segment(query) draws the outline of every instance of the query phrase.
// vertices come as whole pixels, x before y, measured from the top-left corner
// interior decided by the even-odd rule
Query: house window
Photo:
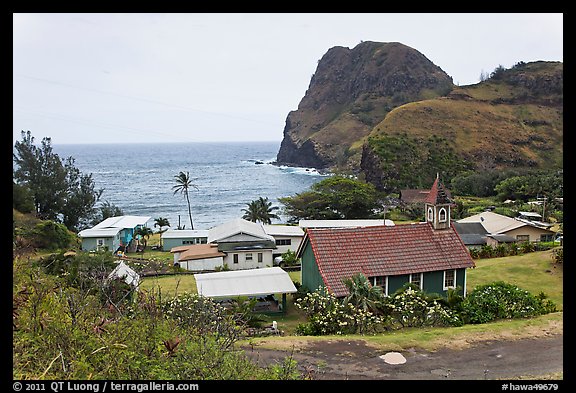
[[[516,235],[516,240],[520,242],[525,242],[530,241],[530,239],[529,235]]]
[[[373,286],[378,286],[382,287],[383,292],[386,296],[387,294],[387,276],[376,276],[371,279],[373,279],[372,282]]]
[[[540,241],[543,242],[548,242],[553,241],[553,235],[551,234],[541,234],[540,237]]]
[[[455,288],[456,276],[456,271],[454,270],[448,270],[444,271],[444,284],[443,289],[445,290],[449,288]]]
[[[433,209],[430,206],[428,209],[428,221],[431,222],[433,221],[434,215]]]
[[[100,247],[104,246],[104,239],[97,239],[97,246]]]
[[[237,264],[239,262],[239,258],[238,254],[233,254],[233,263]]]
[[[422,289],[422,273],[418,273],[414,274],[410,274],[410,283],[414,284],[415,285],[419,288]]]
[[[252,253],[247,253],[245,256],[245,260],[247,261],[251,261],[253,260]]]
[[[262,263],[263,261],[263,253],[259,253],[257,254],[258,256],[258,263]]]
[[[277,239],[276,241],[276,245],[279,246],[290,246],[291,244],[291,239]]]
[[[441,208],[439,211],[439,222],[446,222],[447,220],[447,213],[445,208]]]

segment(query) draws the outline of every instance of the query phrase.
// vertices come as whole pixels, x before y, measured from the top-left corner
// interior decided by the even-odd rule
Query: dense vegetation
[[[190,296],[162,299],[161,293],[138,291],[119,280],[108,277],[114,257],[108,253],[89,255],[85,253],[74,255],[55,254],[35,261],[17,253],[13,265],[13,379],[78,379],[139,380],[170,379],[174,380],[221,379],[276,379],[301,378],[291,362],[263,368],[248,360],[242,351],[237,351],[235,345],[252,319],[244,306],[226,309],[205,297]]]
[[[340,175],[335,175],[312,185],[309,190],[290,197],[278,198],[284,206],[284,211],[289,217],[289,222],[297,222],[301,219],[339,219],[372,218],[381,207],[380,195],[372,184]]]

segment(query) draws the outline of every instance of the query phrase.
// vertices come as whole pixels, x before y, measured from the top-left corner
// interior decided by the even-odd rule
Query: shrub
[[[407,284],[397,291],[387,299],[387,304],[390,309],[391,324],[402,327],[442,326],[458,326],[463,324],[456,312],[452,311],[446,300],[438,297],[427,295],[421,290],[414,288],[412,284]],[[457,303],[456,298],[453,303]]]
[[[36,247],[49,250],[64,249],[71,247],[75,242],[75,236],[62,224],[56,223],[52,221],[44,221],[37,224],[28,235],[33,238]]]
[[[536,297],[514,285],[500,281],[493,283],[479,286],[474,289],[465,299],[462,304],[463,308],[463,315],[467,323],[477,324],[484,323],[500,319],[506,319],[521,318],[535,316],[555,311],[556,307],[550,300],[546,300],[546,296],[543,293]]]
[[[351,303],[345,304],[330,293],[323,287],[308,294],[302,298],[296,299],[295,304],[297,308],[304,310],[308,319],[308,324],[300,324],[297,328],[298,334],[326,335],[331,334],[341,334],[374,332],[383,327],[386,317],[357,307]]]

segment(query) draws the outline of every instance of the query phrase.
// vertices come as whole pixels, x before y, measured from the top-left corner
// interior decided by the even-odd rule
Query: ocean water
[[[100,199],[118,206],[127,215],[152,216],[151,226],[154,218],[163,217],[168,219],[172,228],[176,228],[179,224],[190,230],[187,202],[185,196],[179,193],[175,194],[172,187],[176,184],[175,177],[180,171],[189,172],[192,181],[198,188],[189,191],[194,229],[208,229],[229,220],[242,216],[247,203],[260,197],[267,197],[274,205],[279,207],[280,219],[272,223],[286,222],[287,218],[281,210],[283,206],[278,202],[278,198],[292,195],[304,191],[325,176],[312,169],[277,166],[273,165],[280,143],[276,142],[232,142],[228,143],[189,143],[53,145],[53,150],[63,159],[72,156],[75,160],[75,166],[84,174],[91,174],[97,189],[105,189]]]

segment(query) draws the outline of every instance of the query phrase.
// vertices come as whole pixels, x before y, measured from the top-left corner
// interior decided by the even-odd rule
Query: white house
[[[172,248],[182,246],[198,244],[208,244],[208,230],[185,230],[169,229],[161,234],[162,244],[162,249],[165,251],[171,251]]]
[[[551,241],[555,233],[546,228],[539,226],[528,220],[513,218],[487,211],[475,215],[458,220],[457,223],[481,222],[489,234],[494,235],[508,235],[520,242],[527,241],[531,242],[546,241]]]
[[[263,225],[264,231],[275,239],[275,243],[277,248],[273,253],[273,258],[277,258],[287,251],[290,250],[296,253],[304,236],[304,231],[301,227],[292,225]]]
[[[208,243],[218,244],[218,251],[225,253],[224,264],[231,270],[238,270],[260,268],[273,266],[273,253],[276,249],[275,238],[265,232],[262,224],[253,222],[238,218],[225,223],[210,229],[208,237]]]
[[[195,244],[197,245],[173,247],[170,251],[174,254],[174,265],[178,264],[181,268],[192,271],[213,271],[223,267],[224,261],[225,253],[218,251],[218,244]]]

